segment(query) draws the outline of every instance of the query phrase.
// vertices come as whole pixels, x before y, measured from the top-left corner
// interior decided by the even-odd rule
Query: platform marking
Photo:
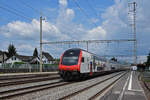
[[[130,77],[129,85],[128,86],[128,90],[132,90],[132,76],[133,72],[131,72]]]
[[[122,100],[124,92],[125,92],[126,87],[129,80],[129,75],[125,84],[121,93],[119,96],[118,100]]]
[[[142,92],[143,91],[140,86],[139,81],[137,81],[137,83],[140,88],[139,90],[137,89],[132,89],[132,81],[133,73],[135,72],[132,71],[130,75],[130,79],[128,87],[128,90],[131,91],[140,92],[141,91]],[[134,79],[135,79],[135,78],[134,77]]]
[[[136,95],[135,92],[130,91],[128,92],[123,93],[126,95]],[[120,94],[120,91],[115,91],[114,94]]]
[[[143,90],[132,89],[132,90],[129,91],[139,92],[143,92]]]

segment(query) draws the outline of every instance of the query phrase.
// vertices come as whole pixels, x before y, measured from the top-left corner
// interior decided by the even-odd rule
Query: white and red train
[[[67,81],[77,79],[90,77],[95,75],[100,74],[104,72],[109,72],[122,70],[128,65],[124,65],[117,62],[112,62],[114,61],[107,60],[95,55],[95,54],[88,52],[82,49],[77,48],[73,48],[73,49],[66,50],[62,55],[60,60],[59,67],[59,73],[62,78]]]

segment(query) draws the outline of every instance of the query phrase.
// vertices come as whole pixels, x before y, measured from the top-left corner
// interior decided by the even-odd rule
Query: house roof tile
[[[47,61],[51,61],[54,60],[52,56],[47,52],[42,52],[42,56],[43,55],[49,60]]]

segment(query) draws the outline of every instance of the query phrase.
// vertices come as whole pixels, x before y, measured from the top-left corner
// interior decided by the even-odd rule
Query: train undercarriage
[[[81,73],[78,71],[69,71],[59,70],[59,74],[61,78],[65,81],[81,81],[89,78],[98,76],[103,75],[109,74],[114,72],[123,71],[125,70],[112,70],[106,71],[94,72],[91,76],[90,73]]]
[[[85,79],[89,77],[89,73],[83,74],[82,74],[78,71],[59,71],[59,76],[60,74],[61,78],[63,78],[64,81],[80,81]]]

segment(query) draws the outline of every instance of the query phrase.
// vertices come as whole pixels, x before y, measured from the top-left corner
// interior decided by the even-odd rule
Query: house
[[[32,61],[34,57],[32,56],[19,55],[15,55],[9,58],[4,62],[9,63],[13,63],[17,62],[30,63],[30,61]]]
[[[30,64],[39,64],[40,62],[40,58],[38,57],[33,57],[30,62]]]
[[[4,60],[6,64],[7,63],[12,63],[10,64],[17,62],[27,63],[32,64],[39,64],[40,62],[40,58],[38,57],[31,56],[19,55],[15,55],[11,57],[8,58],[6,54],[5,56],[6,56]],[[52,56],[47,52],[42,52],[42,58],[43,64],[53,64],[54,62],[54,60]],[[2,59],[2,58],[0,55],[1,59]]]
[[[6,52],[4,52],[0,51],[0,63],[4,62],[8,57],[8,53]]]
[[[52,56],[47,52],[42,52],[42,58],[43,64],[53,64],[54,60]]]

